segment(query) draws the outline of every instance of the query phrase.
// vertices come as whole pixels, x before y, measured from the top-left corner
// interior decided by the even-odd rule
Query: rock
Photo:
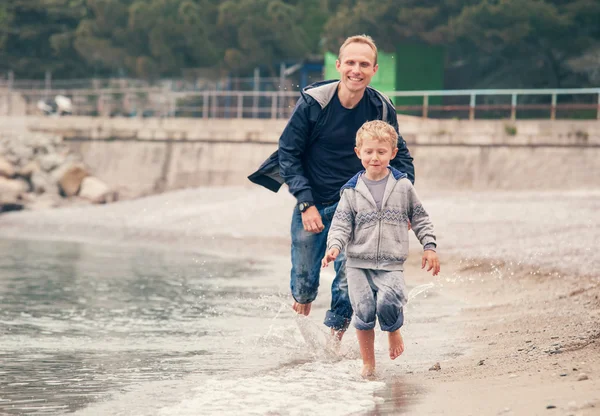
[[[81,188],[79,192],[79,196],[90,201],[94,203],[103,203],[107,202],[107,198],[111,192],[109,187],[103,182],[97,178],[92,176],[88,176],[83,179],[81,184]]]
[[[19,178],[17,179],[8,179],[0,176],[0,194],[8,194],[13,193],[18,195],[25,192],[29,191],[29,184],[24,180]]]
[[[80,189],[83,179],[90,175],[89,173],[83,164],[79,163],[65,164],[52,173],[53,177],[58,178],[58,183],[60,188],[65,195],[69,197],[77,195]]]
[[[65,162],[65,156],[61,154],[55,153],[49,153],[38,158],[39,164],[42,170],[49,172],[57,167],[61,165]]]
[[[15,164],[25,164],[33,158],[34,152],[33,148],[27,146],[27,145],[20,143],[20,144],[13,146],[11,150],[16,158]]]
[[[34,160],[29,162],[19,169],[18,174],[20,176],[29,179],[32,177],[33,173],[39,171],[40,167],[37,161]]]
[[[577,381],[584,381],[589,379],[589,377],[584,373],[580,373],[579,377],[578,377]]]
[[[24,202],[21,197],[28,187],[27,183],[23,184],[24,181],[17,179],[8,179],[0,176],[0,212],[14,211],[23,209]]]
[[[33,172],[30,179],[32,184],[33,190],[36,194],[49,193],[47,194],[58,195],[59,193],[58,186],[55,181],[48,173],[39,170]]]
[[[15,174],[15,170],[13,164],[10,162],[5,158],[1,156],[0,157],[0,177],[10,178],[14,176]]]
[[[28,202],[25,207],[28,210],[38,211],[39,210],[54,208],[60,206],[62,198],[57,193],[55,194],[46,193],[41,195],[34,197],[32,201]]]
[[[480,366],[484,365],[484,361],[486,360],[481,360],[478,362],[478,366]]]
[[[433,366],[429,368],[429,371],[437,371],[441,370],[441,367],[439,362],[436,362]]]

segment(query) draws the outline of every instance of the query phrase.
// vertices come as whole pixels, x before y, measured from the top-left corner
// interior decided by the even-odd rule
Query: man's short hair
[[[373,39],[369,36],[365,34],[358,35],[352,36],[347,38],[341,46],[339,50],[338,59],[341,61],[342,54],[345,47],[352,43],[360,43],[368,45],[372,49],[374,53],[374,65],[378,64],[377,63],[378,52],[377,47]]]
[[[393,126],[386,122],[381,120],[375,120],[364,123],[357,132],[356,137],[356,147],[360,149],[364,139],[369,138],[382,142],[389,143],[391,146],[392,150],[397,148],[398,139],[398,135]]]

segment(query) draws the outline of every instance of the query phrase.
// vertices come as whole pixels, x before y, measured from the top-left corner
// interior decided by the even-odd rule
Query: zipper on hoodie
[[[379,269],[379,253],[381,237],[382,219],[382,210],[380,209],[378,213],[379,230],[378,234],[378,238],[376,254],[376,269]]]

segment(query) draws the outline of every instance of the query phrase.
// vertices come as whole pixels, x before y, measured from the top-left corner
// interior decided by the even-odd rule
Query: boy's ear
[[[357,147],[355,147],[354,150],[358,158],[360,159],[360,149]]]
[[[396,157],[398,150],[398,148],[395,148],[394,150],[393,148],[392,155],[391,159],[394,159]]]

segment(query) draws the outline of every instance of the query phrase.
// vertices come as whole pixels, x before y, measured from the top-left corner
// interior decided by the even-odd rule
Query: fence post
[[[550,118],[551,120],[555,120],[556,118],[556,113],[557,99],[557,95],[555,92],[553,95],[552,93],[551,110],[551,114]]]
[[[254,84],[253,88],[254,92],[253,99],[253,108],[252,110],[253,118],[257,118],[258,112],[258,91],[260,91],[260,71],[258,67],[254,69]]]
[[[280,64],[280,75],[279,84],[280,84],[278,92],[275,99],[276,99],[277,104],[282,106],[282,111],[283,113],[284,96],[283,94],[286,88],[285,89],[286,77],[285,73],[286,71],[286,66],[284,62],[283,62],[281,63]],[[272,118],[277,118],[278,114],[276,113],[274,117],[272,115]]]
[[[424,94],[423,99],[422,118],[427,118],[428,116],[428,100],[429,96]]]
[[[279,92],[278,92],[271,94],[271,119],[275,119],[277,118],[278,98]]]
[[[8,91],[7,100],[7,115],[11,115],[12,113],[12,93],[14,82],[14,73],[12,70],[8,72],[8,80],[7,93]]]
[[[517,98],[517,94],[512,94],[511,99],[511,120],[514,121],[516,120],[516,116]]]
[[[202,115],[204,119],[207,119],[209,116],[208,112],[209,110],[209,95],[208,91],[204,91],[203,96],[203,106]]]
[[[469,118],[469,120],[474,120],[475,116],[475,112],[476,96],[475,94],[471,94],[470,99]]]
[[[216,91],[212,91],[212,95],[213,97],[211,110],[213,119],[214,118],[219,118],[219,108],[218,91],[214,90]]]
[[[45,71],[45,85],[44,98],[46,101],[49,97],[51,88],[51,72],[49,71]]]
[[[243,97],[242,93],[238,93],[237,96],[237,118],[243,118]]]

